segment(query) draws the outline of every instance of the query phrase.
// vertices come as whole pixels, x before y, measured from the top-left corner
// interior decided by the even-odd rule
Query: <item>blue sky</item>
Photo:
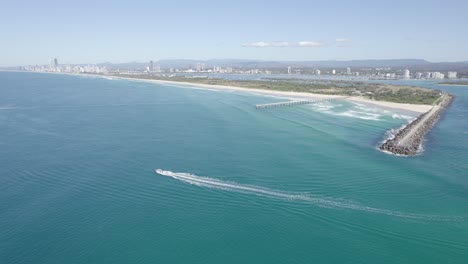
[[[150,1],[146,0],[132,1],[25,1],[3,1],[0,11],[0,66],[10,66],[32,64],[47,64],[51,58],[57,57],[61,63],[85,63],[143,61],[165,59],[203,59],[222,58],[276,60],[338,60],[419,58],[431,61],[468,61],[468,1],[338,1],[221,1]]]

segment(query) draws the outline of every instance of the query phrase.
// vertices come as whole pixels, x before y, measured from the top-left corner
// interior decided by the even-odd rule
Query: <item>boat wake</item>
[[[434,215],[408,213],[390,210],[371,207],[362,205],[352,202],[316,196],[309,194],[285,192],[256,186],[239,184],[232,182],[223,181],[207,177],[203,177],[188,173],[181,173],[157,169],[155,172],[160,175],[171,177],[177,180],[194,185],[202,187],[227,191],[250,194],[255,195],[272,198],[303,202],[315,205],[320,207],[334,209],[345,209],[365,212],[397,217],[420,220],[441,221],[450,221],[461,220],[459,217],[449,217]]]

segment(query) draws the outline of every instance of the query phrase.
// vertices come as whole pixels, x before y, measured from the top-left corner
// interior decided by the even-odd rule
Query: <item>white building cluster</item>
[[[95,65],[77,66],[66,65],[66,66],[56,66],[51,67],[50,65],[47,66],[43,65],[37,65],[35,66],[29,66],[21,67],[21,70],[27,71],[40,72],[46,72],[67,73],[72,73],[76,74],[81,73],[88,73],[105,74],[109,71],[104,67],[100,67]]]
[[[444,79],[446,75],[440,72],[426,72],[422,73],[418,72],[415,76],[415,79]]]
[[[105,67],[100,67],[96,65],[60,65],[58,59],[56,58],[49,61],[49,65],[41,65],[20,67],[20,70],[28,71],[43,72],[72,73],[77,74],[82,73],[105,74],[113,73],[124,74],[140,74],[145,73],[153,75],[165,73],[206,73],[229,74],[235,73],[238,74],[272,74],[272,70],[255,68],[244,68],[234,69],[230,67],[223,67],[215,65],[211,65],[207,66],[202,62],[197,63],[184,68],[178,68],[163,69],[156,63],[151,61],[145,66],[121,72],[120,69],[113,69],[110,71]],[[395,80],[402,79],[406,80],[413,79],[454,79],[458,77],[456,71],[440,72],[421,72],[411,73],[409,69],[374,68],[359,68],[362,72],[352,71],[350,67],[346,67],[338,70],[332,69],[323,69],[323,71],[317,68],[307,71],[308,74],[323,75],[342,75],[355,76],[361,78],[367,78],[373,80]],[[298,69],[289,66],[281,71],[283,73],[287,70],[287,74],[301,74],[304,69],[298,68]]]
[[[457,72],[451,71],[449,71],[447,75],[447,78],[452,79],[457,78]]]

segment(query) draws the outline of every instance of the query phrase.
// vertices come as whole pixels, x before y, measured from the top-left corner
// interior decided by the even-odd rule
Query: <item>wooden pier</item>
[[[341,97],[324,98],[308,100],[295,100],[283,102],[279,102],[266,104],[259,104],[254,107],[258,110],[263,109],[274,108],[291,106],[298,105],[309,104],[313,103],[329,101],[339,99],[344,99],[348,97],[344,97],[340,96]]]

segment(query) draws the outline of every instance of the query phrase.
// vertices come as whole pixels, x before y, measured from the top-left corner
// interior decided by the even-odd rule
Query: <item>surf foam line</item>
[[[291,201],[298,201],[312,204],[320,207],[334,209],[346,209],[365,212],[397,217],[420,220],[441,221],[460,221],[464,218],[456,217],[408,213],[377,208],[361,205],[348,201],[343,201],[334,199],[315,196],[309,194],[285,192],[256,186],[239,184],[232,182],[223,181],[207,177],[203,177],[188,173],[175,172],[158,169],[154,171],[160,175],[167,176],[180,181],[201,187],[241,193],[251,194],[265,197],[288,200]]]

